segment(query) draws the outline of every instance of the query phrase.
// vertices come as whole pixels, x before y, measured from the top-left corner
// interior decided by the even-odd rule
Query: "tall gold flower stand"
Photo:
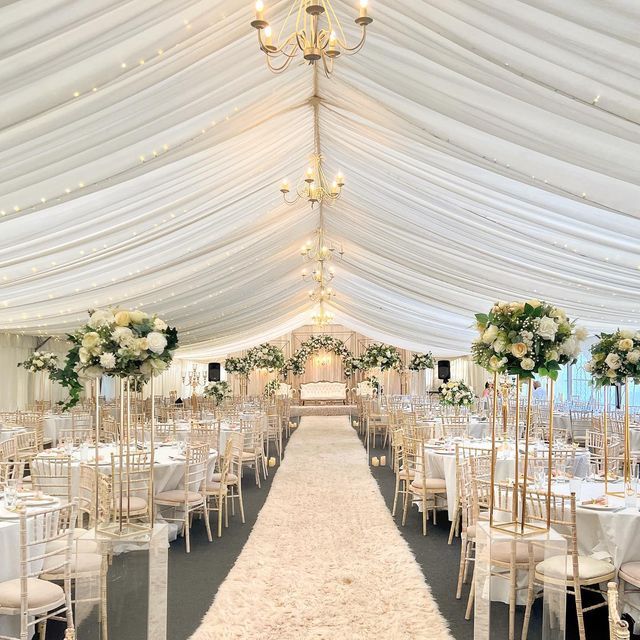
[[[532,571],[536,563],[556,555],[567,555],[567,542],[562,536],[553,530],[532,534],[525,537],[517,537],[490,526],[488,522],[479,522],[476,528],[476,553],[474,583],[475,594],[474,627],[474,640],[493,640],[498,637],[506,637],[503,630],[491,629],[491,614],[499,607],[508,606],[511,587],[509,570],[504,563],[504,546],[512,546],[515,554],[515,545],[526,545],[528,554],[531,558]],[[542,592],[543,611],[541,628],[530,624],[528,638],[532,640],[565,640],[566,608],[566,589],[565,576],[555,577],[553,584],[534,585],[536,593]],[[528,581],[527,576],[517,575],[512,576],[518,588],[516,602],[526,604]],[[500,549],[502,562],[498,563],[492,562],[492,551]],[[520,638],[520,629],[515,629],[515,636]]]
[[[76,636],[78,640],[105,640],[125,637],[117,633],[115,629],[126,630],[126,640],[167,640],[168,528],[167,523],[157,523],[148,532],[130,536],[123,540],[98,532],[96,539],[104,554],[106,563],[108,557],[126,553],[126,557],[120,563],[117,558],[110,567],[107,581],[107,594],[101,593],[102,583],[98,577],[78,577],[76,584],[76,597],[75,614]],[[109,614],[105,620],[101,621],[100,610],[107,603]],[[121,584],[120,588],[108,588],[117,582]],[[145,601],[147,606],[141,606]]]

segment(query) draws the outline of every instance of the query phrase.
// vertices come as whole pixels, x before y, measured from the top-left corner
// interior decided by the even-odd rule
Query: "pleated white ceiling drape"
[[[347,181],[342,200],[325,212],[328,233],[345,245],[345,260],[336,264],[335,320],[365,334],[409,348],[464,354],[472,337],[473,312],[483,310],[496,299],[542,297],[559,304],[593,330],[638,324],[640,113],[640,9],[636,1],[486,0],[398,0],[371,3],[372,26],[363,52],[337,61],[334,78],[319,80],[321,145],[329,175],[342,169]],[[45,3],[12,3],[1,8],[0,79],[3,89],[0,137],[0,328],[5,331],[58,336],[83,321],[88,308],[118,304],[154,310],[180,329],[184,358],[218,356],[285,333],[308,321],[310,308],[301,282],[298,249],[318,225],[318,210],[281,204],[277,185],[284,176],[292,182],[302,173],[312,146],[312,70],[294,65],[280,77],[267,72],[250,25],[253,4],[246,0],[96,0],[88,4],[55,0]],[[351,23],[355,2],[335,0],[338,13]],[[289,5],[282,1],[267,4],[274,25]]]

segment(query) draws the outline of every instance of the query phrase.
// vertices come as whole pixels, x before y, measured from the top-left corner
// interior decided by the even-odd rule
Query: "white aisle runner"
[[[212,606],[192,640],[295,640],[363,640],[372,638],[440,640],[451,636],[409,547],[400,536],[368,467],[365,450],[345,416],[319,417],[305,417],[290,440],[285,457],[252,532],[236,563],[221,586]]]

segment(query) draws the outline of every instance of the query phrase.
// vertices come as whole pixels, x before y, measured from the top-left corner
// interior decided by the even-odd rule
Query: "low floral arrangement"
[[[270,381],[265,385],[264,392],[264,396],[268,398],[275,397],[278,392],[280,388],[280,382],[276,379]]]
[[[362,361],[366,369],[378,368],[384,371],[392,369],[402,370],[403,366],[400,354],[396,347],[389,345],[377,343],[369,346],[362,357]]]
[[[178,344],[177,331],[155,315],[150,315],[142,311],[118,309],[91,310],[88,323],[73,333],[68,335],[68,339],[73,345],[68,354],[64,368],[57,371],[51,375],[69,390],[70,398],[66,403],[62,403],[65,408],[73,407],[79,401],[82,388],[79,378],[97,378],[103,375],[122,377],[133,377],[143,382],[147,381],[153,376],[157,376],[167,369],[173,358],[173,353]]]
[[[270,371],[281,370],[285,365],[285,359],[283,351],[276,346],[266,343],[250,349],[247,353],[246,357],[250,363],[252,369],[266,369]]]
[[[440,396],[440,404],[447,406],[452,406],[456,407],[472,405],[476,399],[474,392],[461,380],[450,381],[441,385],[439,392]]]
[[[308,338],[287,362],[286,366],[286,370],[291,372],[295,375],[301,375],[305,372],[307,359],[320,351],[332,352],[343,359],[343,364],[345,373],[348,377],[358,368],[357,361],[353,356],[343,341],[331,335],[319,335]]]
[[[585,365],[585,369],[592,374],[595,385],[599,387],[619,383],[625,383],[627,378],[633,379],[636,383],[640,383],[640,332],[630,329],[619,329],[614,333],[603,333],[597,336],[598,341],[591,346],[591,360]]]
[[[356,371],[365,369],[362,359],[356,357],[348,356],[343,359],[343,364],[345,376],[349,377],[353,375]]]
[[[44,372],[55,372],[58,368],[58,357],[56,353],[36,351],[24,361],[18,364],[18,367],[22,367],[28,371],[33,373]]]
[[[412,371],[420,371],[428,369],[433,369],[435,365],[435,362],[432,354],[430,353],[418,354],[414,354],[411,359],[408,368]]]
[[[231,392],[230,385],[225,381],[208,383],[204,388],[203,392],[206,397],[213,398],[216,404],[220,404],[226,398],[230,396]]]
[[[556,380],[561,366],[566,364],[575,363],[582,349],[581,343],[587,338],[587,331],[568,319],[564,310],[544,302],[535,299],[524,302],[498,302],[493,306],[488,314],[476,314],[477,326],[480,336],[472,344],[472,354],[475,363],[492,372],[506,373],[528,379],[535,375],[544,376]]]

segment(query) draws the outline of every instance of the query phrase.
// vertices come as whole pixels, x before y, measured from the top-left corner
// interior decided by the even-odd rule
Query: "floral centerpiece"
[[[216,404],[220,404],[225,398],[230,397],[231,389],[227,381],[220,381],[218,382],[212,382],[207,384],[204,388],[203,392],[206,398],[213,398]]]
[[[366,369],[378,368],[384,371],[392,369],[402,370],[403,366],[402,360],[399,352],[396,347],[389,345],[377,343],[369,346],[362,357],[363,364]]]
[[[412,356],[409,364],[408,369],[412,371],[420,371],[428,369],[433,369],[435,365],[435,362],[432,354],[430,353],[419,354],[417,353]]]
[[[24,361],[18,364],[18,367],[22,367],[28,371],[33,373],[46,372],[55,372],[58,368],[58,357],[56,353],[36,351]]]
[[[506,373],[528,379],[532,378],[535,374],[556,380],[561,366],[567,364],[576,362],[582,348],[581,343],[587,338],[587,331],[568,319],[566,314],[562,309],[541,301],[534,299],[524,302],[498,302],[493,306],[488,314],[476,314],[477,326],[480,335],[472,346],[472,354],[475,363],[492,372]]]
[[[630,329],[619,329],[614,333],[603,333],[597,336],[598,341],[591,346],[591,360],[585,365],[585,369],[592,374],[595,385],[599,387],[609,385],[626,382],[627,378],[633,379],[636,383],[640,383],[640,332]]]
[[[476,399],[474,392],[461,380],[450,381],[441,385],[439,392],[440,402],[442,405],[455,407],[468,406],[472,405]]]
[[[73,345],[68,354],[65,366],[51,375],[70,391],[70,399],[64,404],[65,408],[73,407],[79,400],[82,387],[79,378],[97,378],[103,375],[122,377],[132,377],[144,382],[166,370],[173,358],[173,353],[178,344],[177,331],[155,315],[150,315],[142,311],[119,309],[89,311],[90,317],[88,323],[67,337]]]
[[[265,343],[251,349],[248,352],[246,357],[251,365],[251,368],[266,369],[270,371],[281,370],[285,365],[285,359],[283,351],[276,346]]]

